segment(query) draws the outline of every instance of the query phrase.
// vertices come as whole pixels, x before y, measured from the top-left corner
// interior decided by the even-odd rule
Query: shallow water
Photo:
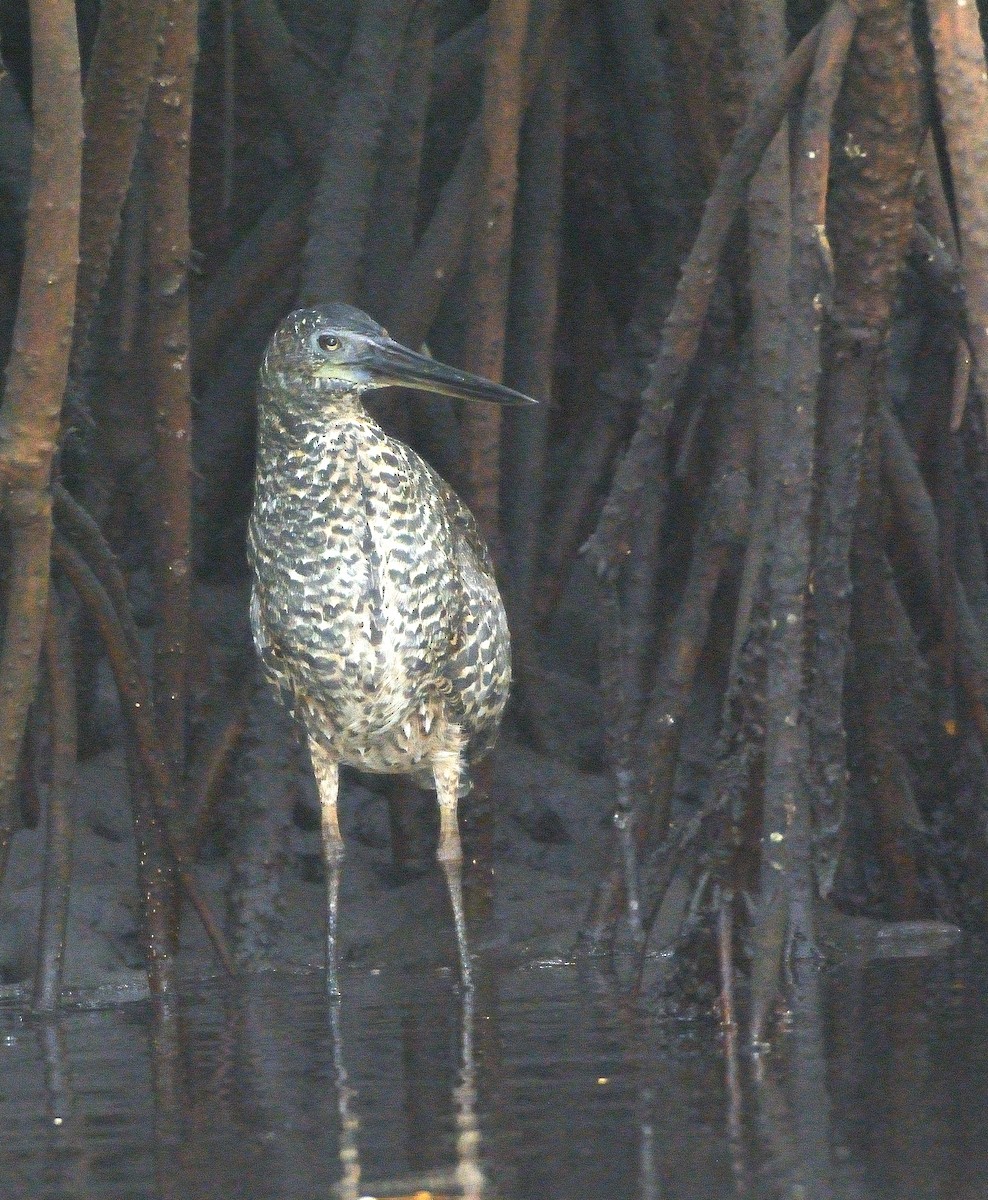
[[[215,981],[188,993],[173,1013],[155,1013],[146,1001],[103,1011],[67,1013],[51,1024],[26,1021],[15,1008],[0,1009],[0,1189],[5,1200],[178,1197],[314,1200],[334,1197],[345,1165],[355,1196],[471,1195],[508,1200],[717,1200],[740,1197],[967,1200],[988,1195],[988,955],[968,944],[937,959],[860,963],[805,974],[786,1032],[772,1052],[757,1058],[739,1050],[733,1057],[713,1018],[685,1020],[646,1010],[629,1014],[585,969],[556,965],[499,971],[479,964],[475,1008],[464,1039],[463,1006],[453,975],[440,971],[349,974],[336,1032],[319,977],[272,974],[238,987]]]

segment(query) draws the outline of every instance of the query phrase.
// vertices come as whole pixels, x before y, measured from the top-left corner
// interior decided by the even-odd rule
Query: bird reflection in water
[[[475,1012],[475,993],[473,988],[465,988],[462,996],[461,1061],[458,1084],[454,1090],[456,1133],[455,1143],[456,1163],[454,1168],[421,1176],[371,1182],[361,1186],[361,1170],[359,1150],[359,1120],[356,1109],[357,1093],[350,1083],[345,1063],[340,998],[330,1001],[331,1034],[339,1120],[339,1154],[341,1177],[336,1189],[339,1200],[362,1200],[366,1197],[382,1200],[482,1200],[488,1195],[480,1158],[481,1140],[477,1114],[476,1072],[474,1046]]]

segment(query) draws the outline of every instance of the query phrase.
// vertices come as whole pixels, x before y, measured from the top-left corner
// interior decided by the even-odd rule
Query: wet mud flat
[[[473,950],[490,949],[513,961],[566,956],[573,948],[594,885],[606,861],[611,809],[610,788],[602,776],[583,773],[507,742],[496,754],[493,779],[496,881],[487,919],[472,929]],[[275,730],[250,757],[241,792],[250,797],[250,814],[231,796],[224,818],[232,848],[202,854],[195,875],[213,910],[244,942],[242,963],[292,971],[322,968],[325,951],[325,892],[315,790],[304,758],[292,751],[291,727],[271,702],[265,712]],[[349,775],[342,783],[341,820],[347,848],[341,891],[341,963],[344,970],[451,966],[457,962],[454,924],[428,825],[438,823],[434,794],[420,793],[421,856],[405,870],[395,868],[386,798],[370,776]],[[64,986],[79,1000],[135,996],[146,990],[133,833],[127,798],[127,772],[121,753],[111,750],[81,763],[73,801],[76,826]],[[29,985],[34,962],[44,830],[21,831],[15,841],[0,907],[0,994],[14,1000]],[[200,924],[186,905],[181,925],[180,974],[191,981],[208,977],[219,967]],[[245,872],[236,844],[248,819],[272,823],[253,861],[266,852],[278,862],[265,864],[267,876],[246,900],[236,886]],[[257,761],[277,739],[279,763]]]

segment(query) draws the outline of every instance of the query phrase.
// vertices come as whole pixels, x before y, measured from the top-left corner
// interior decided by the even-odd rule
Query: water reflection
[[[364,1190],[373,1197],[426,1196],[454,1194],[466,1200],[485,1200],[487,1182],[481,1163],[481,1139],[476,1109],[477,1101],[475,1047],[475,990],[471,988],[462,995],[460,1040],[461,1058],[458,1083],[453,1090],[455,1118],[455,1165],[449,1168],[436,1167],[424,1170],[423,1152],[428,1144],[428,1123],[440,1106],[430,1110],[421,1104],[422,1090],[409,1088],[405,1113],[410,1136],[409,1159],[416,1171],[413,1175],[367,1183]],[[340,1181],[336,1189],[341,1200],[360,1200],[360,1122],[355,1111],[356,1091],[350,1086],[343,1047],[340,1000],[331,1001],[331,1028],[333,1040],[340,1133]],[[421,1041],[405,1038],[405,1046],[412,1061],[418,1060]],[[425,1081],[433,1078],[433,1064],[423,1063]],[[406,1030],[419,1026],[406,1022]]]
[[[782,1196],[818,1200],[863,1200],[871,1194],[854,1176],[854,1166],[849,1163],[835,1134],[832,1103],[827,1076],[827,1062],[819,970],[815,963],[797,963],[792,982],[793,1001],[785,1057],[777,1064],[770,1055],[760,1054],[753,1059],[753,1093],[757,1130],[761,1144],[766,1191]]]
[[[36,1028],[37,1045],[44,1065],[45,1096],[46,1102],[45,1114],[48,1139],[45,1154],[51,1160],[53,1172],[57,1177],[61,1194],[74,1200],[82,1200],[90,1195],[88,1184],[88,1163],[72,1097],[72,1088],[63,1026],[58,1022],[42,1021]]]
[[[568,966],[500,971],[479,963],[475,993],[462,995],[454,973],[397,971],[350,975],[341,1004],[330,1006],[318,976],[267,975],[236,987],[221,981],[191,993],[176,1007],[153,1008],[147,1002],[32,1024],[14,1009],[0,1010],[0,1192],[6,1200],[147,1200],[151,1197],[287,1200],[429,1195],[491,1200],[719,1200],[779,1197],[848,1200],[971,1198],[988,1195],[988,1164],[980,1115],[988,1101],[988,961],[971,949],[938,960],[860,964],[834,971],[800,968],[786,1034],[771,1051],[754,1058],[711,1018],[682,1020],[645,1007],[628,1008]]]

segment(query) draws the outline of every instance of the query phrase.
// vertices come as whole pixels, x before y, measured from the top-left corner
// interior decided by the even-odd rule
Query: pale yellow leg
[[[464,739],[455,727],[450,727],[449,736],[443,739],[444,748],[433,755],[432,765],[440,813],[440,829],[437,857],[445,873],[454,916],[463,985],[468,990],[472,989],[472,974],[467,939],[462,890],[462,850],[458,826],[458,793],[463,764]]]
[[[327,932],[326,955],[327,984],[330,995],[340,996],[337,947],[340,880],[344,854],[344,845],[340,829],[337,810],[339,777],[339,764],[314,737],[309,737],[309,750],[320,799],[322,843],[327,885]]]

